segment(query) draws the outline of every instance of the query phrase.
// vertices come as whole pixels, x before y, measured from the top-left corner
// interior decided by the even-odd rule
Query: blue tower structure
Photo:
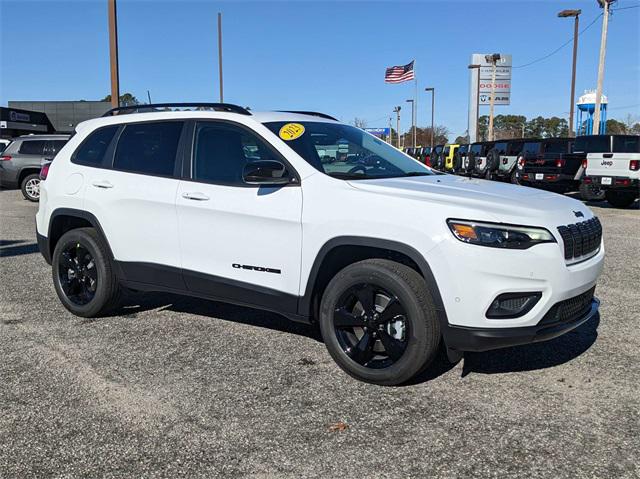
[[[578,135],[604,134],[606,130],[606,115],[608,101],[606,96],[602,94],[600,109],[600,124],[598,128],[598,133],[594,132],[593,117],[595,111],[596,95],[595,90],[585,90],[584,94],[579,99],[577,103],[578,111],[575,131],[577,136]]]

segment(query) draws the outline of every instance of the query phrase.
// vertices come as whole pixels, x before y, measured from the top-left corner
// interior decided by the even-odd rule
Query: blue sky
[[[369,2],[309,1],[283,2],[118,0],[121,89],[145,100],[148,88],[154,101],[218,101],[216,12],[223,12],[225,100],[259,109],[292,109],[325,111],[349,122],[355,117],[367,119],[368,126],[386,126],[394,105],[403,104],[403,113],[411,108],[404,101],[413,95],[413,84],[385,85],[383,79],[385,67],[415,60],[420,93],[418,123],[425,126],[430,122],[429,98],[423,90],[427,85],[436,87],[436,123],[447,125],[455,136],[466,131],[469,81],[467,67],[471,53],[511,52],[515,66],[535,60],[554,50],[572,36],[573,20],[556,18],[557,11],[567,8],[582,8],[581,26],[587,26],[600,12],[596,0],[474,1]],[[62,1],[0,0],[0,105],[10,100],[59,100],[100,99],[109,92],[107,0]],[[610,117],[623,119],[627,114],[640,115],[640,7],[617,11],[610,20],[605,90],[610,102]],[[497,113],[568,117],[571,44],[547,60],[513,71],[512,105],[495,108]],[[601,18],[580,37],[576,93],[596,86]],[[619,0],[616,8],[637,7],[639,0]],[[403,114],[403,131],[410,125],[409,114]]]

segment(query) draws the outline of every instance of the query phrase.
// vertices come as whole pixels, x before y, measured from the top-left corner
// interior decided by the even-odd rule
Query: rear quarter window
[[[119,125],[113,125],[97,129],[91,133],[81,144],[74,153],[72,157],[72,162],[78,164],[86,166],[99,166],[102,164],[106,151],[119,127]]]
[[[18,153],[28,155],[44,155],[45,140],[23,140],[21,145],[20,145]]]

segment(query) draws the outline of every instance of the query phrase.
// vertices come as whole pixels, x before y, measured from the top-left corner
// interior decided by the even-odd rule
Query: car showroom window
[[[200,122],[196,124],[195,135],[195,144],[193,156],[193,179],[197,181],[234,185],[244,185],[243,176],[243,170],[246,164],[261,160],[278,160],[265,143],[254,135],[237,126],[225,123],[207,122]]]
[[[98,129],[89,135],[77,149],[72,158],[72,162],[78,164],[88,166],[99,166],[102,162],[107,149],[120,125],[113,125]]]
[[[20,147],[19,152],[20,154],[33,155],[44,155],[45,140],[25,140]]]
[[[159,176],[173,176],[174,172],[178,145],[184,123],[180,121],[163,121],[161,122],[150,122],[131,124],[127,124],[118,140],[113,166],[115,170]]]

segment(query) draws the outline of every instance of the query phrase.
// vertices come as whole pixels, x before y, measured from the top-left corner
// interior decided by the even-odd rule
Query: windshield
[[[357,179],[387,178],[398,177],[432,175],[436,173],[383,141],[358,128],[343,124],[319,122],[271,122],[264,125],[268,128],[311,165],[319,171],[336,178],[352,180]],[[287,134],[293,130],[297,132],[293,135]]]

